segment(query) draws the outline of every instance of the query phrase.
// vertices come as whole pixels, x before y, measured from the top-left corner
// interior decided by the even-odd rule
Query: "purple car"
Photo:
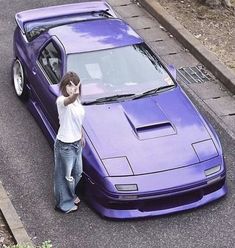
[[[59,126],[55,101],[59,94],[59,85],[62,75],[68,71],[75,71],[82,80],[82,100],[86,113],[83,127],[87,144],[83,151],[84,170],[83,177],[84,195],[90,206],[103,216],[114,218],[131,218],[161,215],[198,207],[222,197],[228,192],[225,181],[226,173],[221,144],[213,128],[200,114],[177,83],[175,78],[176,70],[164,65],[159,58],[136,32],[122,20],[118,18],[107,3],[98,1],[35,9],[16,13],[17,26],[14,35],[14,60],[12,69],[14,88],[18,97],[25,102],[42,129],[52,146]]]

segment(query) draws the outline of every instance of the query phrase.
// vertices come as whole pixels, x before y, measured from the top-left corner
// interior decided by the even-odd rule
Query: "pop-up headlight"
[[[102,161],[110,177],[111,176],[128,176],[133,175],[133,172],[129,163],[126,157],[115,157],[117,158],[113,158],[103,159]]]
[[[218,153],[214,144],[212,140],[210,139],[208,140],[207,140],[199,142],[192,144],[193,147],[200,161],[200,162],[211,159],[212,158],[218,156]]]

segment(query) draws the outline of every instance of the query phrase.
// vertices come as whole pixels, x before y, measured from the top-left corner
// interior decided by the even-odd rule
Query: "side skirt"
[[[52,148],[53,148],[55,137],[56,139],[56,134],[43,112],[42,112],[40,107],[36,102],[31,99],[29,99],[26,104],[26,105],[30,112],[39,124],[40,127],[47,139],[51,147]]]

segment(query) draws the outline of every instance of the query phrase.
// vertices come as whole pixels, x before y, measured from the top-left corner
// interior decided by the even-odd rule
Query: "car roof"
[[[74,53],[79,53],[91,51],[100,50],[142,43],[143,41],[137,33],[128,25],[123,21],[119,19],[115,18],[109,19],[99,19],[79,22],[63,25],[56,27],[52,28],[47,32],[52,36],[56,36],[61,42],[64,47],[67,54]]]

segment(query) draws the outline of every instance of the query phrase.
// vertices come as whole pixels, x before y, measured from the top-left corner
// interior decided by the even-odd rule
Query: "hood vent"
[[[158,104],[155,101],[149,100],[142,101],[140,100],[135,102],[134,106],[132,102],[123,103],[122,106],[125,115],[136,136],[141,140],[154,138],[166,136],[175,134],[176,132],[172,124]]]
[[[134,130],[139,139],[143,140],[146,139],[161,137],[175,134],[176,133],[172,126],[170,122],[160,122],[158,123],[154,123],[144,126],[139,127]]]

